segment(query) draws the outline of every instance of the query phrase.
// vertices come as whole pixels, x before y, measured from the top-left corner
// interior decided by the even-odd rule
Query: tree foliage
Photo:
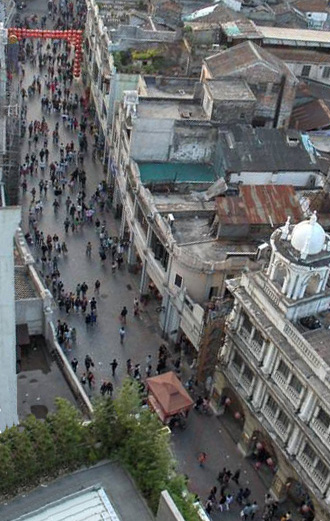
[[[62,398],[56,399],[56,411],[48,415],[45,421],[38,420],[30,414],[20,425],[5,430],[0,436],[0,494],[5,495],[15,494],[20,487],[32,486],[47,477],[54,476],[60,470],[70,470],[82,465],[94,463],[100,459],[116,457],[128,470],[153,510],[156,511],[161,491],[167,488],[186,521],[198,521],[198,515],[192,497],[187,491],[184,477],[176,475],[174,462],[170,447],[170,440],[168,432],[154,414],[142,407],[139,384],[128,378],[123,384],[116,399],[101,398],[94,403],[94,419],[86,425],[78,409]]]

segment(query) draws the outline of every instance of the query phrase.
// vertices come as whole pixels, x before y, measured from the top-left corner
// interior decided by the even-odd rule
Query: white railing
[[[313,429],[319,436],[323,441],[327,443],[330,442],[330,434],[329,430],[319,419],[315,418],[311,421],[311,426]]]
[[[251,334],[248,330],[243,327],[242,326],[238,332],[239,336],[241,337],[244,342],[248,343],[250,339]]]
[[[308,475],[323,494],[328,484],[328,477],[323,476],[315,467],[313,462],[309,459],[307,455],[302,453],[297,456],[298,463],[299,462]]]
[[[276,371],[276,372],[272,374],[272,378],[277,384],[284,395],[289,398],[290,402],[296,407],[298,407],[300,402],[301,394],[296,391],[290,384],[289,386],[287,379],[278,371]]]

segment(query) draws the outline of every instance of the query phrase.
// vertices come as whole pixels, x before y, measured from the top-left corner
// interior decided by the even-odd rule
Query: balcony
[[[272,378],[276,383],[284,395],[289,398],[290,401],[296,409],[300,406],[301,397],[301,393],[298,393],[292,386],[288,384],[287,379],[278,371],[276,371],[276,372],[272,374]]]
[[[249,350],[255,357],[258,361],[261,361],[263,354],[263,345],[262,345],[254,339],[250,340],[251,334],[248,330],[243,327],[241,327],[238,333],[241,339],[242,339]]]
[[[277,416],[277,411],[274,411],[273,409],[266,405],[262,410],[262,412],[267,420],[268,420],[270,424],[278,435],[283,441],[286,441],[288,435],[289,427],[288,425],[284,425],[276,416]]]
[[[328,443],[330,442],[330,433],[329,428],[328,428],[318,419],[316,418],[312,420],[311,425],[313,429],[321,439],[323,442]]]
[[[325,492],[328,485],[329,480],[329,476],[325,476],[318,471],[315,467],[314,463],[305,453],[301,453],[301,454],[297,456],[297,459],[310,478],[311,478],[322,494]]]

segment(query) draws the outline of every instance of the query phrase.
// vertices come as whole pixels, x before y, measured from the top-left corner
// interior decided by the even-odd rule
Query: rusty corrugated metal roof
[[[318,99],[296,107],[293,110],[291,114],[290,127],[302,131],[325,129],[330,127],[330,102],[326,100]]]
[[[272,185],[248,185],[244,186],[240,186],[240,192],[238,196],[218,197],[216,200],[217,213],[221,224],[248,224],[255,225],[268,224],[276,226],[284,224],[288,216],[291,216],[293,222],[298,222],[303,219],[303,214],[295,191],[292,186],[280,185],[276,186]]]

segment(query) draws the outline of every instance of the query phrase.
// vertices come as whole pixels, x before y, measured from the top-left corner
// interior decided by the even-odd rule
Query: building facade
[[[319,521],[330,519],[330,454],[329,449],[330,417],[329,400],[330,396],[329,313],[330,294],[329,285],[330,237],[323,231],[314,213],[309,219],[293,226],[289,219],[284,227],[278,229],[271,235],[271,257],[267,269],[253,273],[244,273],[241,278],[229,281],[228,288],[234,298],[234,306],[227,322],[225,341],[219,353],[219,363],[213,390],[213,405],[218,412],[235,419],[241,430],[238,446],[244,454],[255,458],[257,468],[264,467],[273,472],[272,493],[277,499],[282,500],[289,496]]]

